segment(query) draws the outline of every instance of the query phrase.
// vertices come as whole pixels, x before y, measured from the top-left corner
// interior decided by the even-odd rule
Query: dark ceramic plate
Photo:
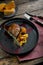
[[[0,31],[0,45],[3,50],[11,54],[19,54],[17,55],[22,54],[29,52],[33,49],[34,49],[34,48],[36,45],[38,41],[38,31],[35,25],[29,21],[23,18],[14,18],[12,19],[11,19],[3,23],[0,28],[1,28]],[[8,26],[13,23],[16,23],[20,25],[21,26],[23,26],[27,28],[27,32],[29,36],[28,35],[27,43],[20,47],[17,47],[14,43],[13,45],[13,40],[10,36],[6,35],[5,31],[2,27],[2,25],[6,25]]]

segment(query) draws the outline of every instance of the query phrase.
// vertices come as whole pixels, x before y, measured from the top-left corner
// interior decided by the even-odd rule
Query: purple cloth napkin
[[[34,22],[32,21],[30,22],[33,22],[33,25],[34,23],[37,28],[39,33],[39,39],[37,45],[32,52],[24,56],[17,56],[17,57],[20,62],[22,61],[35,59],[36,58],[43,57],[43,27],[42,27]]]

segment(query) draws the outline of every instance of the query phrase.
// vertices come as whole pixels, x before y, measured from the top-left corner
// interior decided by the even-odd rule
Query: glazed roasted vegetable
[[[16,9],[15,2],[13,1],[8,2],[10,3],[1,3],[0,6],[0,12],[3,12],[5,16],[6,15],[10,15],[14,13],[15,13],[15,7]]]
[[[5,3],[1,3],[0,6],[0,12],[4,12],[4,9],[6,5]]]
[[[27,31],[25,27],[21,27],[21,33],[26,33],[26,31]]]
[[[28,34],[26,33],[27,31],[25,27],[21,27],[21,30],[19,35],[17,39],[19,41],[20,45],[21,46],[27,42]]]

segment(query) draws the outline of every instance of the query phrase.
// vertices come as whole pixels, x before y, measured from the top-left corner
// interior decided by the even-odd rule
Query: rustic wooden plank
[[[32,2],[37,1],[39,0],[14,0],[17,5],[18,5],[28,2]],[[13,0],[2,0],[8,2]]]
[[[37,59],[33,60],[35,61],[32,60],[28,62],[29,61],[22,63],[18,63],[18,61],[16,57],[13,57],[9,58],[1,60],[0,65],[35,65],[36,63],[43,62],[43,58]]]
[[[37,0],[39,1],[30,2],[19,5],[18,4],[18,8],[17,15],[25,13],[27,11],[29,14],[30,12],[40,9],[38,10],[43,9],[43,0]]]
[[[25,3],[30,1],[28,0],[15,0],[16,4],[20,4]]]
[[[18,11],[16,15],[14,18],[16,17],[21,17],[21,18],[24,18],[23,14],[25,13],[26,10],[28,13],[34,14],[34,15],[40,15],[40,16],[43,16],[43,0],[34,1],[34,2],[28,2],[28,3],[24,3],[24,4],[18,5]],[[25,63],[21,63],[20,64],[18,63],[17,58],[15,58],[15,55],[14,58],[12,57],[7,59],[8,58],[1,60],[0,65],[3,65],[3,63],[5,63],[5,65],[8,65],[9,64],[9,65],[11,64],[11,65],[15,65],[16,64],[16,65],[26,65],[27,64],[27,65],[32,65],[36,63],[41,62],[43,60],[43,58],[37,59],[33,61],[33,60]],[[3,50],[0,49],[0,57],[4,56],[3,57],[6,57],[7,54]],[[5,20],[2,20],[2,19],[0,20],[0,24],[3,23]],[[36,9],[39,9],[39,10],[36,10]],[[10,63],[12,61],[12,63]],[[13,60],[13,61],[12,60]],[[10,61],[10,62],[9,61]]]
[[[25,63],[21,63],[19,64],[16,57],[14,56],[14,58],[12,57],[11,58],[5,58],[5,57],[9,56],[10,57],[8,54],[3,51],[3,50],[0,49],[0,57],[4,57],[5,59],[1,60],[0,65],[3,65],[5,63],[6,65],[8,65],[8,64],[10,65],[11,64],[12,65],[16,64],[16,65],[26,65],[26,64],[28,65],[29,64],[29,65],[36,64],[36,63],[42,62],[43,58],[37,59]],[[39,14],[42,15],[43,14],[43,11],[41,10],[33,12],[33,14],[35,13],[35,14]],[[23,14],[21,15],[16,16],[16,17],[21,17],[21,18],[24,18]],[[11,63],[12,60],[12,63]],[[39,13],[39,12],[41,12]],[[41,14],[40,13],[41,13]],[[15,17],[14,17],[15,18]]]

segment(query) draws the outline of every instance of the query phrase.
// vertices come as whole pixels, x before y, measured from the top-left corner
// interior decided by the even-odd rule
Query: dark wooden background
[[[23,14],[27,11],[29,13],[36,15],[43,16],[43,0],[15,0],[16,4],[17,4],[18,10],[16,16],[13,18],[18,17],[24,17]],[[10,58],[5,58],[6,57],[9,55],[2,50],[1,51],[1,47],[0,49],[0,65],[34,65],[35,64],[43,61],[43,58],[38,59],[40,58],[34,60],[22,63],[18,63],[18,61],[16,57],[15,56]],[[7,20],[0,19],[0,24],[4,22],[5,21]],[[11,0],[7,0],[7,2],[9,1]],[[5,59],[1,59],[2,58],[3,58]],[[0,1],[1,1],[2,0],[0,0]]]

